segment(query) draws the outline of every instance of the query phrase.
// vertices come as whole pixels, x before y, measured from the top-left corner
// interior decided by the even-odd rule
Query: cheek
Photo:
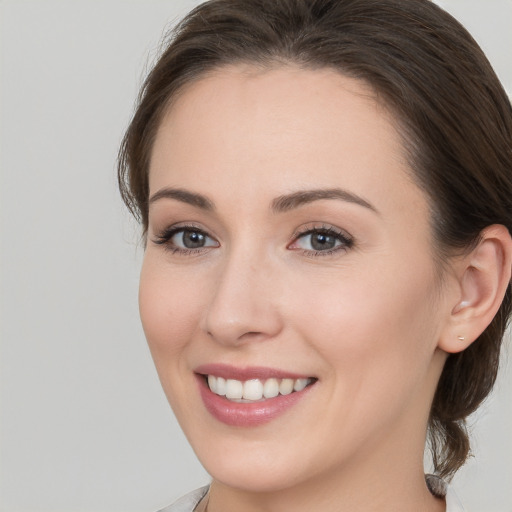
[[[181,351],[186,345],[193,330],[197,328],[197,313],[200,309],[197,293],[187,280],[182,278],[179,271],[170,271],[158,261],[159,259],[150,253],[146,253],[141,272],[139,290],[139,305],[141,320],[148,344],[157,365],[161,358],[171,358]]]
[[[345,279],[320,301],[309,300],[308,316],[315,319],[314,326],[307,322],[303,323],[305,335],[322,360],[327,362],[325,386],[332,391],[332,401],[341,405],[333,414],[329,425],[330,431],[339,431],[339,425],[343,423],[343,434],[355,441],[365,442],[377,425],[379,432],[387,432],[389,426],[402,421],[406,422],[412,411],[417,411],[418,418],[424,415],[422,408],[429,399],[427,386],[433,353],[432,345],[427,339],[435,337],[435,329],[430,322],[432,318],[432,309],[428,304],[428,289],[422,279],[404,279],[394,283],[378,279],[378,273],[368,273],[355,279]]]
[[[365,383],[373,382],[378,390],[386,385],[403,388],[403,379],[409,374],[411,381],[426,373],[434,349],[437,329],[433,305],[434,283],[430,267],[409,269],[404,265],[397,265],[396,273],[375,265],[373,269],[365,272],[352,272],[318,288],[314,298],[309,294],[307,303],[297,308],[303,333],[323,359],[328,361],[339,382],[356,392]],[[296,291],[295,297],[305,296]]]

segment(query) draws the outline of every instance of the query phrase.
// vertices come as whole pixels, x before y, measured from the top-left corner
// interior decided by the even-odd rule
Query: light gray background
[[[207,476],[196,461],[172,415],[159,386],[138,320],[137,284],[141,253],[137,246],[137,229],[124,210],[116,190],[115,161],[118,145],[130,116],[145,67],[154,58],[164,28],[199,2],[191,0],[81,0],[8,0],[0,2],[1,102],[0,132],[1,198],[1,510],[5,512],[154,511],[189,490],[207,482]],[[479,414],[474,430],[475,458],[460,473],[454,484],[467,507],[474,512],[512,512],[512,365],[506,362],[496,392]],[[512,92],[512,0],[443,0],[442,4],[465,24],[487,52],[508,90]]]

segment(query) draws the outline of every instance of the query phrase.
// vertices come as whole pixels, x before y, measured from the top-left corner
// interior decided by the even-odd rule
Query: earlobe
[[[501,225],[493,225],[482,231],[480,241],[476,247],[466,256],[461,261],[458,273],[458,284],[459,292],[456,302],[453,306],[447,323],[438,344],[439,348],[450,353],[454,353],[462,351],[475,341],[491,322],[499,309],[506,291],[511,279],[512,255],[512,240],[507,228]]]

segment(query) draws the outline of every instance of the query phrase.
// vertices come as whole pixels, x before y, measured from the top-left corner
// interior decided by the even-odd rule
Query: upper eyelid
[[[211,235],[208,230],[194,224],[188,224],[190,223],[183,224],[177,223],[177,224],[166,227],[160,230],[155,231],[152,233],[155,238],[153,242],[161,244],[169,241],[173,236],[181,231],[193,231],[198,232],[215,241],[219,243],[216,237]]]
[[[353,238],[346,230],[339,228],[329,224],[321,223],[321,225],[316,223],[309,223],[296,229],[292,235],[292,239],[294,240],[302,236],[316,232],[327,232],[336,235],[344,237],[352,240]]]
[[[318,224],[316,223],[309,223],[298,228],[295,232],[291,242],[287,246],[288,249],[295,250],[299,250],[306,254],[317,256],[333,256],[340,251],[345,251],[353,249],[355,241],[353,236],[345,230],[325,223]],[[313,249],[309,249],[294,247],[293,246],[298,243],[301,238],[312,235],[314,233],[321,233],[323,232],[338,239],[341,243],[335,247],[321,251]]]
[[[191,231],[195,230],[211,237],[214,238],[208,230],[198,224],[194,223],[185,222],[183,223],[179,222],[174,224],[169,225],[159,230],[152,230],[155,235],[159,233],[166,233],[184,231]]]
[[[353,242],[353,236],[345,230],[324,222],[320,223],[314,222],[310,222],[299,227],[292,233],[290,244],[294,243],[298,238],[317,232],[325,232],[341,238],[347,241]],[[211,234],[210,230],[203,227],[198,224],[191,222],[178,222],[153,233],[156,240],[152,241],[163,243],[170,240],[175,234],[181,231],[196,231],[201,233],[220,244],[218,238]]]

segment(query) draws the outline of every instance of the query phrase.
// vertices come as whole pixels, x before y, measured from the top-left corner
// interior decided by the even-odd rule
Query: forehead
[[[284,194],[298,187],[343,186],[363,195],[379,194],[382,201],[390,201],[397,192],[410,186],[421,200],[423,195],[412,182],[402,142],[394,119],[366,83],[345,76],[331,69],[310,70],[287,66],[263,69],[245,65],[222,68],[186,86],[169,108],[160,125],[153,149],[150,170],[150,193],[166,186],[192,186],[207,194],[220,188],[230,191],[265,194],[267,189]]]

